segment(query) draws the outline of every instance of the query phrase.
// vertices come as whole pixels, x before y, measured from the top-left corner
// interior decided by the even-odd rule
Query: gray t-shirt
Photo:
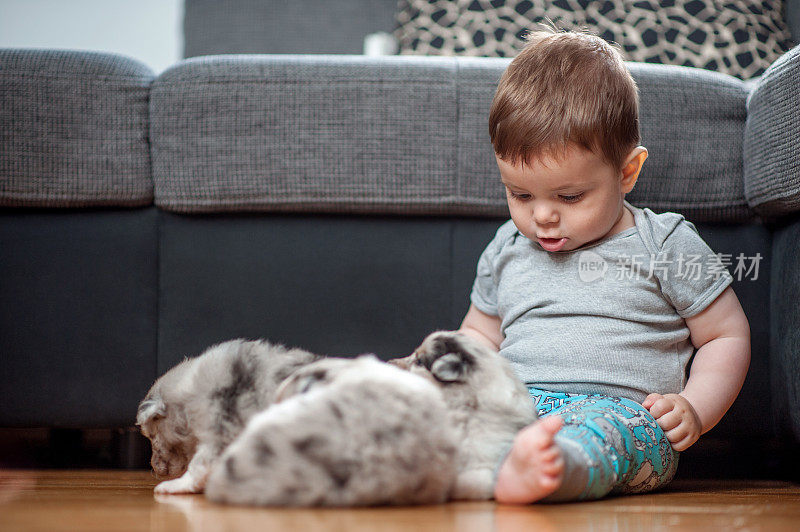
[[[649,393],[679,393],[685,385],[686,366],[694,350],[684,318],[695,316],[713,302],[733,280],[720,259],[701,238],[692,224],[676,213],[655,214],[649,209],[640,209],[624,203],[634,214],[636,226],[574,251],[549,253],[521,234],[511,220],[500,227],[480,258],[471,296],[472,303],[481,311],[502,318],[501,330],[504,336],[500,351],[511,363],[518,377],[528,385],[551,391],[574,393],[595,393],[626,397],[641,403]]]

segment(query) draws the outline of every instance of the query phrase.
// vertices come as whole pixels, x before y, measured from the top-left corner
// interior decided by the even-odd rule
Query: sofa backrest
[[[501,59],[329,56],[238,56],[188,59],[157,77],[151,92],[151,135],[156,205],[175,212],[270,211],[507,216],[507,208],[488,136],[488,110],[498,80],[509,60]],[[629,64],[641,91],[641,118],[643,142],[652,153],[630,201],[659,210],[677,210],[698,221],[743,221],[752,216],[744,198],[742,155],[747,93],[744,83],[732,77],[695,69],[657,65]]]

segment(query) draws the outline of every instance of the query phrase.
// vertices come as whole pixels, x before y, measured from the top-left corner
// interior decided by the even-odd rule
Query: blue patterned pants
[[[672,448],[663,431],[643,406],[629,399],[597,395],[581,395],[550,392],[529,387],[540,418],[552,415],[559,415],[565,424],[555,437],[565,459],[564,482],[557,492],[544,500],[554,502],[598,499],[610,494],[627,494],[648,492],[664,486],[674,477],[679,455]]]

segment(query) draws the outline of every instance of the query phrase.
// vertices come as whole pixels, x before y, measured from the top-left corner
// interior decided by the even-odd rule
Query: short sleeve
[[[487,314],[498,316],[497,286],[498,282],[496,265],[498,257],[507,243],[512,240],[517,231],[511,219],[498,229],[493,239],[484,250],[479,259],[477,267],[477,271],[470,298],[475,307]]]
[[[652,266],[653,272],[660,281],[662,292],[668,299],[681,317],[686,318],[697,315],[710,305],[732,282],[733,278],[727,270],[725,256],[714,252],[700,236],[694,225],[689,222],[681,221],[664,241],[661,250]]]

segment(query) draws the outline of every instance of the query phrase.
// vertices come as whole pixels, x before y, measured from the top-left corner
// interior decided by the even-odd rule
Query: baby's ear
[[[623,166],[621,183],[623,193],[630,193],[633,189],[637,181],[644,163],[648,156],[648,150],[642,146],[638,146],[629,153]]]
[[[163,418],[166,414],[166,409],[165,405],[161,399],[150,399],[142,402],[139,406],[137,413],[136,424],[141,427],[143,424]]]
[[[471,358],[461,353],[447,353],[434,361],[431,367],[431,372],[434,377],[441,382],[447,383],[462,382],[466,381],[473,362]]]

